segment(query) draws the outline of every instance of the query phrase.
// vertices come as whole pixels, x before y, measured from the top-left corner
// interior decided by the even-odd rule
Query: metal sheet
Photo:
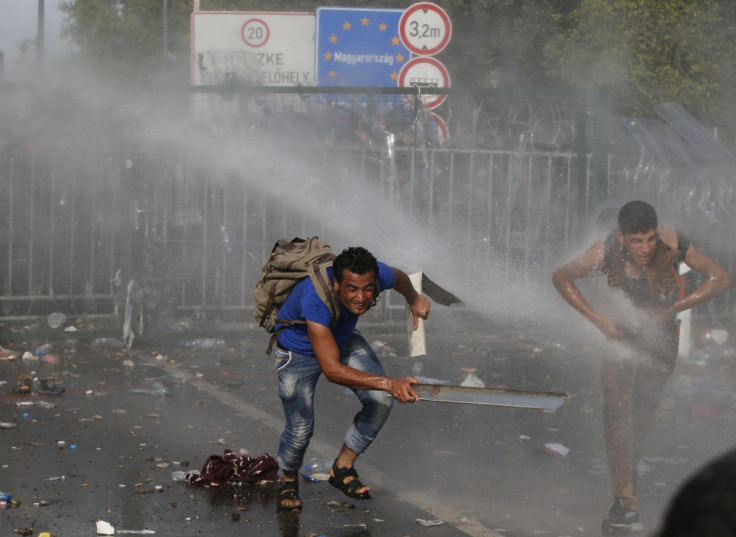
[[[486,405],[539,409],[553,411],[559,408],[569,398],[569,394],[548,392],[530,392],[506,389],[478,388],[448,385],[418,384],[413,386],[420,399],[424,401]]]

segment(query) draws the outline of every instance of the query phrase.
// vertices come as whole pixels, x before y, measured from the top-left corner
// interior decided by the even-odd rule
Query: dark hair
[[[619,210],[618,217],[618,228],[624,235],[634,233],[643,233],[657,229],[658,223],[657,215],[653,206],[643,201],[635,200],[627,203]]]
[[[362,275],[372,271],[377,278],[378,274],[378,263],[375,257],[367,250],[361,247],[351,247],[342,251],[336,258],[333,263],[333,276],[338,283],[341,283],[343,279],[343,273],[346,269],[358,275]]]
[[[671,501],[657,537],[731,537],[736,534],[736,450],[731,450],[714,459],[699,470],[684,483]]]

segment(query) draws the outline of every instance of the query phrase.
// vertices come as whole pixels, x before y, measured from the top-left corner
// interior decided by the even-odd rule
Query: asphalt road
[[[302,513],[278,513],[275,484],[199,486],[173,481],[171,472],[199,470],[209,455],[222,455],[225,449],[253,456],[275,454],[283,421],[270,359],[263,354],[268,336],[255,330],[227,340],[225,347],[205,349],[149,344],[127,350],[114,346],[92,347],[89,342],[53,341],[57,365],[38,360],[0,360],[0,380],[4,380],[0,402],[0,421],[17,425],[1,431],[0,489],[21,503],[0,513],[0,535],[49,533],[58,536],[96,535],[97,520],[106,521],[120,533],[149,531],[158,536],[232,535],[361,537],[374,536],[598,536],[611,499],[600,421],[600,398],[594,349],[581,344],[564,344],[538,334],[498,332],[470,337],[460,332],[428,333],[431,356],[407,359],[404,326],[375,329],[363,327],[391,375],[411,374],[459,383],[472,371],[489,387],[568,392],[571,399],[555,413],[521,409],[422,402],[396,406],[392,418],[357,466],[363,481],[373,487],[373,500],[351,501],[326,483],[301,482]],[[713,456],[732,446],[736,421],[731,385],[723,379],[733,378],[733,358],[725,357],[703,364],[685,363],[680,367],[665,396],[660,419],[640,471],[643,521],[649,535],[655,530],[673,492],[689,474]],[[316,433],[307,456],[314,460],[334,457],[357,406],[351,394],[322,380],[318,388]],[[18,396],[9,391],[21,371],[41,378],[52,374],[67,390],[63,395]],[[149,389],[157,379],[169,387],[169,396],[134,393],[134,389]],[[0,344],[21,352],[33,349],[34,342],[11,341]]]

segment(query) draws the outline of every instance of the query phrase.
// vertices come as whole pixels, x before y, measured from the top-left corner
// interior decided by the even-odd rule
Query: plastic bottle
[[[92,340],[91,345],[92,347],[115,346],[123,347],[123,342],[116,338],[96,338]]]
[[[179,346],[187,348],[202,349],[220,348],[225,346],[225,339],[203,338],[205,339],[186,340],[178,341]]]
[[[35,350],[35,354],[38,356],[48,354],[53,350],[53,346],[49,343],[47,343],[40,346]]]
[[[4,492],[0,491],[0,509],[8,509],[13,507],[17,507],[21,502],[18,500],[13,500],[11,494]]]
[[[330,470],[334,462],[334,459],[326,459],[324,460],[314,461],[305,465],[301,474],[304,479],[314,482],[320,482],[327,481],[330,476]]]
[[[132,388],[131,393],[143,394],[154,395],[169,395],[169,389],[164,386],[161,382],[154,382],[151,389],[137,388]]]
[[[187,472],[183,471],[172,471],[171,476],[172,480],[176,482],[181,482],[186,481],[187,476]]]

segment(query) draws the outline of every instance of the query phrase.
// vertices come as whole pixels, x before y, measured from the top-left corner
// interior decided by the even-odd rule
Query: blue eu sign
[[[403,44],[400,38],[398,24],[404,10],[386,9],[339,8],[320,7],[316,13],[316,81],[319,86],[396,87],[401,69],[409,60],[411,53]]]

